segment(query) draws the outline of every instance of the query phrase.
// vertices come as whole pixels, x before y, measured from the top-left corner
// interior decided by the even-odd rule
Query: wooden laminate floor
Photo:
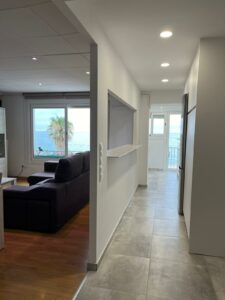
[[[86,266],[88,254],[89,214],[89,207],[86,206],[58,232],[53,234],[47,234],[24,231],[10,230],[5,230],[5,249],[0,251],[0,300],[71,300],[73,296],[86,274]]]

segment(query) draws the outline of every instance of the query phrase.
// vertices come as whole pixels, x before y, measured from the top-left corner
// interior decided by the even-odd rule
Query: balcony
[[[180,158],[180,149],[177,147],[169,147],[168,160],[168,168],[171,169],[178,169]]]

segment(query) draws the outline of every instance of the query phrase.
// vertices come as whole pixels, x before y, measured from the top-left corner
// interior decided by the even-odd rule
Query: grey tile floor
[[[178,180],[175,172],[169,172],[151,171],[149,175],[149,184],[147,188],[138,188],[116,231],[109,247],[97,272],[89,272],[85,283],[76,299],[81,300],[215,300],[225,300],[225,259],[195,255],[189,255],[188,250],[188,243],[184,219],[177,214],[178,188]]]

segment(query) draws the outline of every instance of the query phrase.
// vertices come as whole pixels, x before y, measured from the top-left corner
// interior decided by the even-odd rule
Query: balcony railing
[[[168,164],[168,168],[173,169],[177,169],[178,167],[180,156],[180,149],[177,147],[169,147]]]
[[[39,148],[34,150],[34,158],[60,158],[65,157],[65,151],[61,150],[50,150],[44,149],[40,147]],[[74,150],[68,149],[68,155],[73,155],[79,152],[89,151],[90,150],[90,146],[85,144],[77,144],[75,145],[76,149],[77,150],[73,149]]]

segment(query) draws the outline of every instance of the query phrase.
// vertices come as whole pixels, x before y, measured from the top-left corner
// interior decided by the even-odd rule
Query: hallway
[[[176,172],[170,172],[150,171],[149,176],[149,183],[148,188],[138,188],[117,229],[110,245],[97,272],[89,272],[85,283],[76,299],[81,300],[180,300],[225,300],[225,259],[188,254],[188,241],[183,217],[179,217],[177,210],[178,180]]]

